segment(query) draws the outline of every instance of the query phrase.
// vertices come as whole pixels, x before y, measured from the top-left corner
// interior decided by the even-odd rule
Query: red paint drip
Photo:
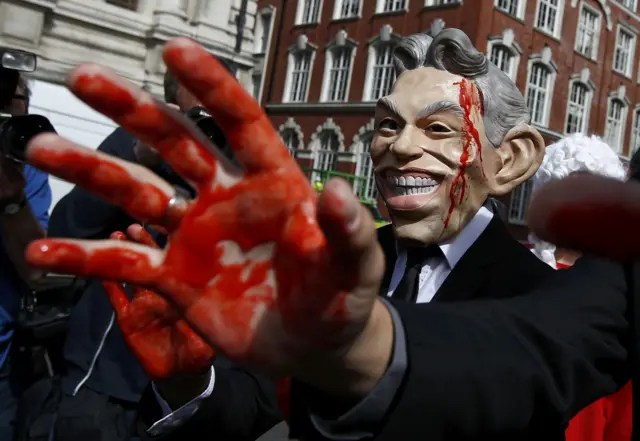
[[[478,90],[470,80],[463,79],[455,84],[460,86],[459,97],[459,102],[464,112],[463,133],[463,141],[462,152],[459,161],[459,167],[457,175],[452,182],[449,194],[450,201],[450,205],[448,213],[444,223],[445,228],[447,228],[456,205],[462,203],[466,189],[466,178],[465,174],[470,156],[470,149],[473,141],[476,146],[484,176],[484,170],[482,166],[482,156],[480,140],[478,131],[471,119],[471,113],[474,107],[480,107],[482,112],[482,105],[477,92]]]

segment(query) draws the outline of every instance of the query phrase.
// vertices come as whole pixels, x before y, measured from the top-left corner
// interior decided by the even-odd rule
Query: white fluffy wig
[[[546,184],[566,177],[575,172],[587,172],[597,175],[620,180],[625,180],[625,169],[617,154],[599,137],[594,135],[588,136],[581,134],[572,134],[547,147],[543,161],[540,167],[533,178],[533,193]],[[555,257],[556,245],[539,240],[532,232],[529,236],[529,241],[532,245],[532,251],[540,259],[556,269],[556,261]]]

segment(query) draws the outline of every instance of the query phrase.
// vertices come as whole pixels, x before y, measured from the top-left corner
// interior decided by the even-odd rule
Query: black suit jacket
[[[523,295],[534,290],[546,281],[555,277],[557,271],[541,261],[529,250],[510,236],[499,216],[495,216],[486,228],[457,263],[440,288],[431,303],[418,305],[392,301],[404,314],[408,340],[409,362],[407,378],[387,417],[380,425],[381,434],[376,440],[445,440],[459,441],[456,437],[431,437],[429,429],[421,415],[431,413],[431,407],[425,406],[421,396],[431,394],[430,405],[437,406],[437,402],[444,394],[448,400],[454,400],[453,406],[457,409],[473,405],[480,414],[485,407],[483,402],[467,402],[463,388],[455,388],[450,396],[445,389],[434,380],[422,385],[422,375],[418,374],[425,364],[429,364],[442,375],[448,372],[455,373],[457,369],[473,369],[471,365],[441,362],[437,351],[435,356],[420,346],[422,342],[420,333],[421,317],[413,312],[431,309],[434,305],[447,305],[453,314],[464,304],[474,304],[473,300],[502,299]],[[305,440],[327,440],[314,429],[308,417],[308,404],[315,414],[330,420],[335,418],[345,410],[336,403],[297,384],[292,397],[292,436]],[[386,270],[381,289],[381,294],[386,294],[396,261],[396,243],[391,225],[378,229],[378,238],[386,258]],[[564,440],[565,421],[553,420],[520,435],[541,441]],[[444,320],[438,320],[438,326],[429,326],[429,332],[446,340],[452,327]],[[468,344],[463,351],[477,355],[474,348]],[[445,344],[440,344],[438,350],[455,352]],[[455,332],[465,333],[464,324]],[[468,439],[481,440],[483,436]]]
[[[529,291],[554,274],[554,270],[546,264],[542,262],[529,250],[512,237],[498,216],[494,216],[486,228],[457,263],[436,294],[433,301],[442,302],[456,302],[469,300],[513,297]],[[387,292],[397,256],[395,239],[391,225],[378,229],[378,239],[382,247],[387,264],[381,290],[382,295]]]
[[[437,303],[425,305],[395,305],[404,325],[410,365],[403,385],[396,395],[394,407],[379,427],[377,440],[413,439],[450,440],[547,440],[551,429],[562,426],[580,410],[595,400],[618,390],[630,377],[635,349],[628,324],[634,312],[628,303],[633,288],[630,284],[633,271],[626,271],[622,265],[594,258],[582,258],[570,269],[560,271],[530,294],[502,301],[479,301],[456,305]]]

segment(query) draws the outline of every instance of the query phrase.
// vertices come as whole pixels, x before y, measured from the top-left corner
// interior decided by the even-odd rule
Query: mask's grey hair
[[[414,34],[401,39],[394,50],[394,65],[398,76],[404,72],[422,67],[430,67],[464,77],[473,81],[479,90],[484,101],[484,122],[486,135],[493,146],[499,147],[510,130],[522,123],[529,124],[530,114],[523,96],[514,83],[507,75],[489,61],[485,55],[477,50],[463,31],[451,28],[443,30],[433,38],[425,33]]]

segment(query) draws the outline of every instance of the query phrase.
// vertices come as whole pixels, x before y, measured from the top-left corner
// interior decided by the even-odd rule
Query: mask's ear
[[[543,139],[539,132],[526,124],[521,124],[510,130],[505,137],[500,147],[495,150],[500,159],[500,163],[496,172],[495,177],[490,184],[491,188],[490,193],[496,196],[504,195],[509,193],[517,186],[531,177],[538,169],[544,157],[545,149],[545,144]]]

